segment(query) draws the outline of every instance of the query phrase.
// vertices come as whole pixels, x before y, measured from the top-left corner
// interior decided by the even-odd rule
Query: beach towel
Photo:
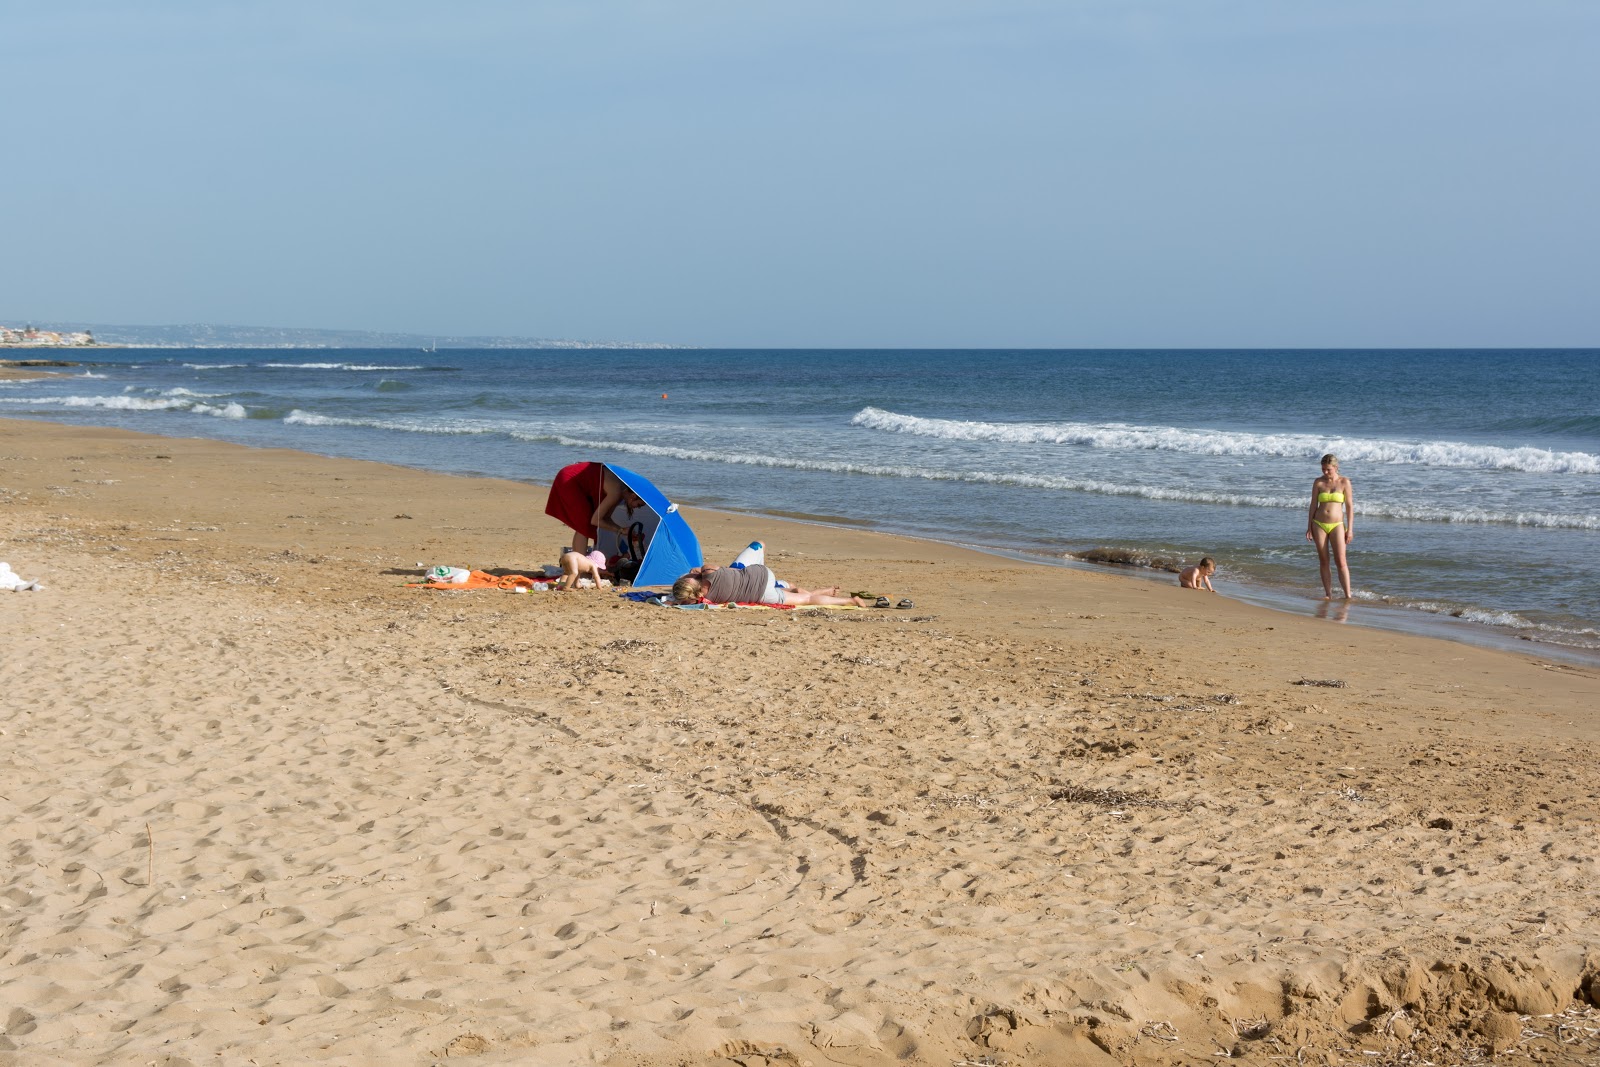
[[[668,594],[641,594],[622,594],[646,604],[681,609],[704,610],[720,610],[752,608],[785,611],[861,611],[866,609],[856,605],[807,605],[769,604],[750,602],[713,603],[705,600],[688,603],[678,603]]]
[[[469,572],[466,582],[443,583],[430,581],[406,583],[411,588],[446,590],[497,589],[504,591],[529,591],[548,587],[554,583],[549,579],[517,574],[497,576],[487,572],[474,570]]]
[[[17,591],[39,591],[43,589],[37,580],[24,579],[11,570],[9,563],[0,562],[0,590]]]

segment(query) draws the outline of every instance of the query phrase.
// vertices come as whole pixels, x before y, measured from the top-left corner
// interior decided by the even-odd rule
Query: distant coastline
[[[35,323],[18,330],[0,326],[0,349],[29,348],[93,348],[97,347],[199,349],[413,349],[430,352],[445,349],[667,349],[684,347],[656,342],[578,340],[512,336],[430,335],[393,332],[199,324],[156,325],[152,326],[71,323]],[[0,323],[19,320],[0,317]],[[16,339],[7,341],[7,333]]]
[[[96,347],[97,343],[90,330],[66,330],[42,329],[31,324],[20,329],[0,324],[0,348],[43,349],[76,348]]]

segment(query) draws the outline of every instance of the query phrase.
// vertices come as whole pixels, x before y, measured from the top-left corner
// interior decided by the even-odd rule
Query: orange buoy
[[[667,393],[662,393],[661,395],[661,399],[665,400],[669,398]]]

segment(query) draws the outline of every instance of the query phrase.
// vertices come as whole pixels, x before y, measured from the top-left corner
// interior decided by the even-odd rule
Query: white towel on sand
[[[39,591],[43,588],[37,580],[26,580],[15,574],[8,563],[0,561],[0,590],[20,591]]]

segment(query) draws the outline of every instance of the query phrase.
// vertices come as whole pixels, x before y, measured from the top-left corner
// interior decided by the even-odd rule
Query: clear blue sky
[[[0,316],[48,321],[154,324],[196,322],[752,346],[1600,346],[1600,4],[1592,0],[1052,0],[743,2],[303,0],[0,0]]]

